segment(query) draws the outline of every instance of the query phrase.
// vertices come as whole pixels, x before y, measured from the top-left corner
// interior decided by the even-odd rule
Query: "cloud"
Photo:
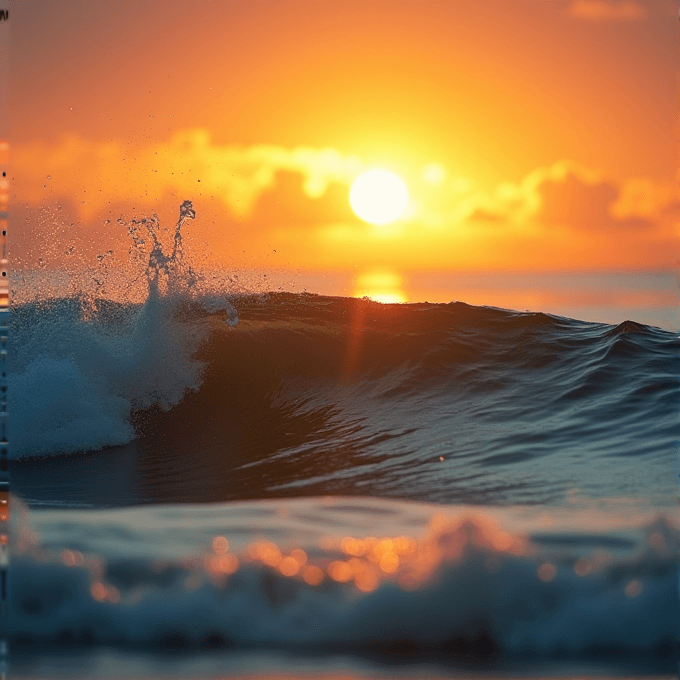
[[[14,189],[21,200],[36,206],[47,206],[52,198],[70,202],[77,210],[77,220],[88,222],[109,217],[122,206],[136,206],[137,214],[143,210],[162,211],[169,197],[202,201],[201,215],[209,211],[217,218],[220,212],[231,222],[265,229],[286,226],[314,226],[356,222],[347,202],[347,187],[366,166],[360,158],[331,148],[319,149],[301,147],[290,149],[272,145],[235,146],[214,144],[206,130],[194,129],[177,132],[165,142],[136,147],[116,142],[89,141],[73,135],[52,143],[39,141],[16,148],[13,159]],[[434,162],[412,179],[410,212],[401,222],[435,230],[487,225],[491,229],[531,229],[536,223],[578,230],[611,230],[623,227],[640,227],[655,219],[662,209],[671,210],[680,197],[670,184],[661,186],[645,179],[631,180],[620,187],[576,163],[562,161],[549,167],[533,170],[519,184],[503,183],[493,193],[479,191],[470,181],[450,176],[445,166]]]
[[[606,182],[590,183],[585,181],[573,172],[569,172],[559,179],[546,178],[537,188],[542,200],[542,205],[536,216],[542,223],[563,225],[578,230],[588,230],[599,229],[610,225],[612,221],[609,211],[609,207],[617,197],[618,193],[615,187]]]
[[[639,234],[644,229],[649,230],[656,226],[666,233],[680,205],[680,193],[673,182],[659,182],[646,178],[633,178],[621,182],[570,160],[561,160],[549,166],[536,168],[518,182],[503,182],[491,191],[480,191],[470,183],[457,178],[450,179],[438,186],[425,182],[415,188],[415,209],[408,222],[431,233],[454,229],[458,234],[483,229],[489,238],[505,233],[540,236],[555,230],[582,234],[586,233],[619,234],[624,230]]]
[[[16,149],[13,158],[13,172],[16,178],[16,186],[23,200],[37,204],[44,203],[48,194],[72,197],[75,201],[82,219],[94,218],[106,205],[127,202],[153,206],[169,193],[181,193],[184,197],[207,196],[217,199],[238,219],[247,220],[262,194],[274,186],[277,172],[285,171],[302,175],[302,190],[310,198],[320,198],[332,183],[348,184],[364,169],[361,161],[357,156],[345,155],[332,148],[316,149],[305,147],[290,149],[273,145],[254,145],[246,147],[213,144],[207,130],[193,129],[176,132],[168,142],[139,147],[133,147],[116,142],[91,142],[77,136],[66,137],[52,144],[39,141]]]
[[[625,229],[639,229],[652,226],[652,211],[642,212],[634,210],[622,200],[619,186],[595,172],[570,161],[561,161],[548,168],[538,169],[525,178],[523,189],[532,204],[533,218],[545,226],[566,228],[574,232],[615,232]]]
[[[301,171],[277,170],[271,185],[260,194],[252,209],[250,221],[263,225],[267,224],[305,226],[317,226],[323,223],[345,221],[349,222],[357,220],[349,205],[347,184],[335,181],[327,182],[324,193],[318,196],[309,194],[305,187],[307,180]]]
[[[666,266],[677,238],[674,215],[680,202],[677,189],[670,182],[665,184],[642,178],[616,182],[597,172],[566,160],[531,171],[520,182],[505,182],[492,191],[481,191],[470,181],[451,175],[443,165],[433,163],[406,176],[412,196],[408,215],[392,225],[377,228],[362,222],[352,214],[347,198],[349,184],[366,166],[361,159],[332,149],[286,148],[270,145],[236,146],[215,144],[202,129],[177,133],[164,143],[134,147],[115,142],[93,142],[71,136],[52,143],[38,142],[16,148],[13,160],[13,190],[24,205],[17,203],[13,213],[21,232],[12,249],[28,263],[78,259],[85,266],[95,264],[95,256],[112,248],[123,260],[127,251],[127,231],[115,223],[118,216],[142,218],[157,212],[164,227],[177,219],[177,205],[184,199],[193,200],[199,217],[187,230],[185,243],[206,262],[237,262],[239,266],[271,266],[273,258],[286,267],[342,268],[387,265],[409,268],[448,267],[471,268],[537,267]]]
[[[680,191],[676,183],[670,182],[655,182],[647,178],[630,178],[621,185],[618,197],[611,207],[612,216],[622,219],[629,217],[638,217],[655,219],[667,215],[677,215],[680,207]]]
[[[648,14],[647,9],[642,5],[634,0],[573,0],[568,9],[569,14],[578,19],[595,22],[628,21],[639,21],[645,19]]]
[[[558,229],[566,232],[583,233],[621,234],[624,229],[639,235],[642,229],[650,230],[656,225],[662,231],[667,231],[680,205],[680,193],[673,182],[659,182],[646,178],[634,178],[619,182],[570,160],[561,160],[550,166],[538,168],[530,172],[518,183],[506,182],[499,185],[491,193],[476,191],[471,186],[456,195],[456,200],[439,210],[422,211],[417,217],[428,225],[437,225],[441,228],[461,229],[486,225],[497,233],[503,232],[540,235]]]

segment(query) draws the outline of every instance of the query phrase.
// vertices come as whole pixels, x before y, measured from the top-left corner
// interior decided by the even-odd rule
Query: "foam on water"
[[[126,443],[135,436],[130,417],[133,411],[156,406],[166,410],[181,401],[186,391],[199,389],[203,366],[192,358],[205,336],[205,328],[183,322],[181,309],[191,302],[213,314],[223,311],[228,324],[234,326],[239,319],[227,295],[200,287],[200,278],[185,261],[182,246],[181,227],[195,215],[189,200],[182,204],[169,253],[164,252],[157,218],[137,220],[127,225],[132,242],[131,254],[144,265],[138,275],[146,280],[146,299],[143,304],[113,303],[96,296],[104,282],[94,277],[95,289],[67,298],[46,298],[40,295],[36,301],[13,308],[12,347],[12,371],[9,378],[9,387],[12,398],[12,456],[16,458],[96,449]]]
[[[485,658],[611,655],[647,659],[648,668],[671,668],[677,654],[680,527],[669,516],[636,511],[609,512],[591,507],[538,514],[531,508],[442,507],[376,499],[334,498],[134,509],[113,511],[28,511],[15,500],[13,562],[9,599],[13,640],[20,645],[50,644],[99,645],[125,649],[256,647],[263,649],[370,651],[391,656]]]

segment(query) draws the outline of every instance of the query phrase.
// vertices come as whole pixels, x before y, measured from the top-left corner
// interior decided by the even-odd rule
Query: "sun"
[[[384,225],[394,221],[404,212],[407,206],[409,197],[408,190],[403,181],[394,173],[380,169],[372,169],[361,174],[354,181],[349,192],[349,202],[356,215],[363,220],[375,225]]]

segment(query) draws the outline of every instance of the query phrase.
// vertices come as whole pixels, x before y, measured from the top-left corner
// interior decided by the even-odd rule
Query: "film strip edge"
[[[9,112],[8,108],[9,33],[9,2],[0,0],[0,680],[5,680],[8,672],[9,636],[8,609],[8,586],[10,554],[10,492],[8,402],[8,345],[10,318],[10,298],[8,244],[9,212]]]

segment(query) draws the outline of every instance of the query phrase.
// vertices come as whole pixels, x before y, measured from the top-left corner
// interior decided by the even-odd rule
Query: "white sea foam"
[[[205,329],[182,322],[179,310],[189,302],[196,303],[210,313],[225,312],[227,323],[234,325],[238,317],[226,294],[202,289],[197,274],[184,262],[180,227],[194,215],[189,201],[182,205],[171,251],[166,255],[157,236],[158,220],[140,220],[129,226],[134,257],[147,261],[142,272],[146,281],[147,295],[143,304],[111,304],[84,291],[71,298],[36,299],[13,310],[12,334],[12,368],[9,379],[11,417],[11,455],[15,458],[90,450],[127,443],[135,436],[129,417],[133,411],[156,405],[165,410],[180,402],[186,391],[200,387],[202,366],[192,358],[205,336]],[[146,228],[148,244],[139,234]],[[96,279],[96,291],[102,287],[102,280]]]
[[[40,540],[33,539],[25,526],[16,528],[14,554],[10,604],[13,635],[23,640],[60,640],[135,648],[155,648],[160,644],[201,647],[207,644],[291,648],[304,650],[385,648],[406,644],[427,654],[478,644],[486,636],[497,654],[579,655],[605,651],[651,658],[670,653],[678,631],[677,574],[680,531],[667,516],[623,516],[589,509],[551,511],[551,530],[547,534],[529,508],[455,508],[372,499],[340,498],[108,511],[30,511]],[[575,530],[588,515],[598,530]],[[311,566],[324,576],[318,584],[305,569]],[[26,511],[16,513],[15,524],[26,524]],[[381,561],[385,554],[400,555],[399,561]]]

